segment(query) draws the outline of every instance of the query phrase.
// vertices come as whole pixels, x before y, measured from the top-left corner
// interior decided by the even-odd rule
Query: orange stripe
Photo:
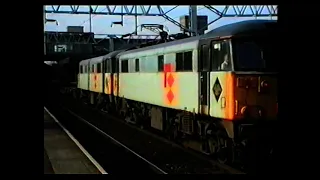
[[[111,76],[109,75],[107,76],[108,82],[108,87],[107,91],[108,89],[108,94],[111,94],[112,85],[111,82]]]
[[[104,87],[105,85],[105,93],[107,94],[111,94],[111,82],[110,75],[104,75],[106,76],[105,80],[106,78],[105,82]]]
[[[118,83],[117,74],[114,74],[113,81],[113,93],[116,97],[118,94]]]
[[[231,73],[227,73],[226,76],[226,88],[225,86],[226,91],[225,95],[226,99],[225,118],[229,120],[234,120],[235,116],[235,105],[234,88],[235,80],[233,74]]]

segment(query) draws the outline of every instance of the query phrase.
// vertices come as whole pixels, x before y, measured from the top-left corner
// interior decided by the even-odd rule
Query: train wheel
[[[217,143],[217,138],[214,138],[210,137],[211,138],[208,138],[207,142],[208,146],[208,150],[210,152],[208,152],[209,154],[214,156],[216,154],[217,150],[218,142]]]
[[[172,128],[171,126],[168,132],[168,136],[167,136],[169,140],[176,142],[178,138],[178,134],[179,136],[178,131],[178,126],[176,125],[172,125]]]
[[[223,164],[227,162],[228,158],[227,156],[228,152],[227,154],[227,148],[225,147],[221,147],[223,148],[219,148],[217,152],[217,157],[219,162]]]
[[[235,148],[231,139],[227,139],[224,137],[218,136],[217,139],[218,145],[217,154],[217,158],[219,162],[224,164],[227,163],[233,163],[234,161],[234,150]]]
[[[73,89],[72,92],[73,98],[76,99],[77,99],[78,95],[76,94],[78,94],[76,89]]]

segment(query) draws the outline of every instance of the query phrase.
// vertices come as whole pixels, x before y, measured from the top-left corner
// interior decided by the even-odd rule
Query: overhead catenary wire
[[[198,12],[204,10],[202,9],[206,9],[206,7],[202,7],[197,10]],[[99,34],[105,30],[103,28],[96,33]],[[159,24],[161,24],[169,20],[165,19],[165,20],[158,23]],[[123,22],[123,24],[127,25],[131,25],[133,23],[129,23]],[[176,19],[180,17],[182,15],[178,15],[180,16],[177,16],[171,19]],[[131,18],[133,18],[133,16],[131,16],[127,18],[127,20]],[[167,12],[171,12],[169,11],[171,10],[167,11]],[[139,27],[142,25],[137,26]]]

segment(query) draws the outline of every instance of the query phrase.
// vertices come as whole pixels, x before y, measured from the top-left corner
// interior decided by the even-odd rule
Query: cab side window
[[[223,41],[212,41],[211,44],[211,56],[212,70],[215,71],[230,71],[233,69],[232,66],[232,62],[230,52],[230,42],[229,40],[225,40]]]
[[[161,55],[159,56],[158,57],[158,72],[163,72],[164,66],[164,57],[165,56]]]
[[[121,72],[124,73],[128,73],[128,60],[122,60],[121,63]]]
[[[140,69],[139,66],[140,68],[139,63],[139,59],[135,59],[135,72],[139,72]]]
[[[83,67],[85,66],[80,65],[80,74],[84,73],[83,72]]]
[[[176,53],[176,72],[186,72],[191,71],[193,70],[192,61],[193,63],[192,58],[193,54],[192,51],[188,51],[186,52]]]
[[[101,73],[101,63],[98,63],[96,67],[97,67],[97,71],[95,72],[100,73]]]
[[[105,62],[106,66],[106,71],[104,72],[109,73],[111,73],[111,59],[109,59],[105,61],[106,63]]]
[[[90,73],[94,73],[94,65],[91,65],[91,69],[90,70],[89,69]]]

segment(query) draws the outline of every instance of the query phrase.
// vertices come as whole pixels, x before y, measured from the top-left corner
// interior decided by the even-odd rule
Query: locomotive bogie
[[[172,140],[179,142],[185,146],[206,154],[212,154],[217,153],[220,149],[220,153],[227,146],[227,142],[233,141],[233,122],[220,119],[205,118],[202,116],[198,116],[194,111],[190,112],[183,110],[164,107],[135,101],[124,98],[119,98],[121,103],[119,110],[123,116],[126,122],[153,128],[161,132]]]

